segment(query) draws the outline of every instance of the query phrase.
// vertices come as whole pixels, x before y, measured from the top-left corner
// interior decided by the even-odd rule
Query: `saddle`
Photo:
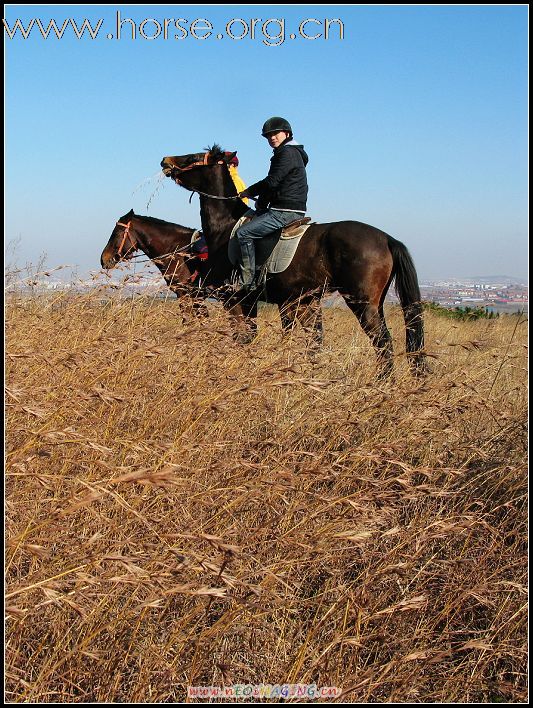
[[[282,229],[281,237],[280,238],[284,239],[288,239],[297,237],[301,235],[301,227],[311,224],[311,217],[304,217],[302,218],[291,222]]]
[[[257,240],[255,244],[256,266],[256,271],[261,271],[265,277],[267,273],[280,273],[289,267],[301,239],[312,223],[310,217],[303,217],[287,224],[283,229],[279,229],[269,235]],[[232,231],[228,247],[228,255],[231,262],[235,267],[239,264],[241,256],[239,243],[235,235],[238,228],[249,221],[254,217],[243,216],[236,224]]]
[[[202,231],[197,230],[191,235],[190,250],[193,255],[201,260],[208,260],[208,246]]]
[[[309,225],[311,222],[311,217],[303,217],[303,218],[295,220],[286,225],[281,231],[280,238],[287,239],[294,238],[301,235],[300,228],[305,225]],[[242,226],[252,220],[253,217],[248,217],[244,216],[238,223],[238,227]]]

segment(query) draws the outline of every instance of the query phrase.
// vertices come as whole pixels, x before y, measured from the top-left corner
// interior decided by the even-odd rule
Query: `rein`
[[[237,195],[228,197],[208,194],[197,189],[191,188],[187,186],[180,181],[178,177],[172,178],[175,183],[191,192],[191,196],[188,203],[190,203],[195,192],[196,193],[202,196],[213,199],[222,200],[237,200],[241,198]],[[173,169],[179,169],[178,167]]]
[[[191,196],[189,201],[190,202],[194,193],[196,193],[202,196],[213,199],[224,200],[233,200],[240,199],[239,195],[227,197],[222,196],[212,195],[205,193],[196,189],[189,188],[184,185],[175,177],[174,181],[181,186],[185,187],[187,189],[191,192]]]

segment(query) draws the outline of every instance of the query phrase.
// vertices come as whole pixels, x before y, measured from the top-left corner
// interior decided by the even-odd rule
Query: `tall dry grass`
[[[392,307],[387,314],[396,345],[395,378],[390,383],[376,382],[373,350],[349,311],[325,311],[326,347],[315,362],[308,361],[300,332],[283,344],[275,311],[262,310],[258,340],[246,347],[234,345],[225,314],[213,306],[209,320],[182,319],[178,302],[94,294],[8,295],[6,313],[7,370],[7,617],[6,700],[13,702],[176,702],[186,700],[187,686],[300,683],[339,687],[346,702],[519,702],[526,701],[526,321],[516,317],[457,324],[428,314],[425,329],[434,373],[424,381],[411,378],[402,349],[404,330],[400,311]]]

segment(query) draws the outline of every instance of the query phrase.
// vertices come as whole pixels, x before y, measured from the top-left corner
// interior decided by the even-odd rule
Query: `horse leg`
[[[247,344],[254,340],[257,333],[257,300],[254,298],[240,297],[237,299],[231,298],[223,304],[228,311],[231,319],[235,327],[233,337],[236,342],[242,344]]]
[[[241,306],[245,320],[246,325],[250,335],[250,342],[256,337],[257,333],[257,299],[254,297],[251,301],[245,299]]]
[[[171,289],[175,294],[178,299],[183,323],[191,319],[204,319],[208,318],[208,309],[204,302],[201,300],[191,297],[189,293],[182,288],[175,286],[171,286]]]
[[[314,298],[308,302],[300,304],[298,311],[298,318],[310,343],[309,348],[312,357],[319,352],[323,344],[323,321],[322,316],[321,303],[319,298]]]
[[[378,378],[387,378],[392,374],[393,368],[393,356],[392,339],[385,320],[383,307],[382,303],[378,305],[368,302],[355,301],[355,299],[344,293],[342,294],[348,306],[356,316],[364,331],[371,341],[376,351],[379,369]]]
[[[195,317],[199,319],[207,319],[209,316],[207,307],[203,301],[197,299],[193,299],[192,306],[192,310]]]
[[[298,307],[297,302],[288,302],[279,307],[282,330],[282,337],[284,341],[289,338],[295,326]]]

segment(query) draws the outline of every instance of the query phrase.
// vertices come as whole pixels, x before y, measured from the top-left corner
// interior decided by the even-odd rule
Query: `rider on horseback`
[[[242,257],[242,287],[246,292],[255,288],[255,250],[254,239],[259,239],[305,216],[308,188],[305,168],[308,162],[308,157],[302,145],[293,140],[292,129],[288,121],[280,117],[272,117],[263,124],[262,134],[268,141],[274,152],[267,177],[239,193],[240,197],[258,197],[252,220],[239,228],[236,233],[240,246]]]

